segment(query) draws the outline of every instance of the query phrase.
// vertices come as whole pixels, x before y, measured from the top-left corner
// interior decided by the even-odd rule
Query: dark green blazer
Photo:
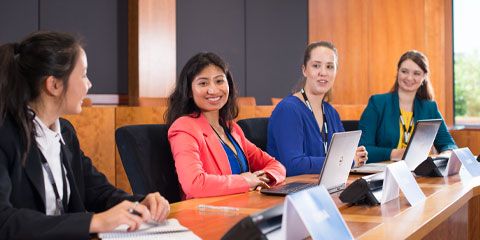
[[[359,124],[359,129],[363,130],[359,145],[365,146],[368,152],[368,162],[372,163],[382,161],[389,160],[392,149],[397,148],[399,140],[400,134],[399,118],[400,114],[398,92],[374,95],[370,97],[369,102],[361,117]],[[414,104],[414,120],[433,119],[443,119],[438,109],[435,101],[425,100],[421,100],[415,97]],[[443,121],[439,129],[436,137],[434,143],[435,148],[440,152],[451,149],[457,148],[453,139],[448,131],[444,121]]]

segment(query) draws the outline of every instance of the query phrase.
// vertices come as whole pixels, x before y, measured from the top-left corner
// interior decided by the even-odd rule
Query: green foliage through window
[[[476,117],[480,116],[480,53],[477,51],[469,53],[455,53],[455,62],[454,66],[455,78],[455,116],[469,116]]]
[[[480,0],[453,0],[453,13],[454,71],[454,105],[455,123],[461,125],[480,125],[480,31],[476,30],[480,21]]]

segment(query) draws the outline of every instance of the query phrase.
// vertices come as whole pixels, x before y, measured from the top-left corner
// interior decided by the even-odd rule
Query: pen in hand
[[[163,222],[159,222],[152,220],[147,220],[149,221],[145,221],[144,223],[150,226],[158,226],[164,224],[164,220]],[[130,208],[132,209],[128,209],[129,213],[137,216],[142,217],[142,214],[134,209]]]

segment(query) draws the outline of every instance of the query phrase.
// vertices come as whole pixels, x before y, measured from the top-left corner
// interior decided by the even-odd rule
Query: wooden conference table
[[[338,199],[339,192],[331,195],[354,237],[360,239],[480,239],[480,179],[471,177],[466,173],[444,178],[428,178],[420,177],[416,179],[427,198],[425,202],[411,207],[401,193],[399,198],[382,205],[374,206],[361,205],[357,206],[351,206],[343,203]],[[270,207],[283,201],[284,197],[269,196],[254,191],[246,193],[217,197],[188,200],[172,204],[170,217],[177,218],[181,223],[203,239],[219,239],[233,226],[244,217],[248,215]],[[198,204],[205,204],[219,206],[228,206],[241,208],[239,213],[228,213],[211,211],[205,212],[197,210]],[[304,175],[287,178],[287,182],[296,181],[316,182],[319,175]],[[350,174],[349,183],[362,176]]]

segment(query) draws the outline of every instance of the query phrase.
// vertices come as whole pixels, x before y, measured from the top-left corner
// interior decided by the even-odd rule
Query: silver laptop
[[[441,119],[431,119],[429,120],[421,120],[417,121],[414,131],[412,135],[402,158],[405,162],[411,171],[412,171],[427,158],[433,145],[436,136],[439,128],[442,121]]]
[[[441,119],[428,119],[426,120],[419,120],[417,121],[413,132],[409,142],[403,156],[401,160],[405,160],[405,162],[411,171],[412,171],[421,163],[427,158],[436,136],[439,128],[442,121]],[[351,172],[358,173],[375,173],[384,171],[386,167],[389,163],[382,162],[384,163],[374,163],[368,164],[368,163],[361,167],[351,169]]]
[[[266,189],[262,189],[261,192],[265,194],[276,195],[285,195],[303,190],[321,184],[331,193],[342,190],[345,188],[351,166],[353,162],[354,156],[361,134],[361,130],[346,132],[334,133],[328,150],[324,164],[319,176],[319,181],[316,183],[294,182]]]
[[[330,193],[342,190],[345,188],[349,173],[352,167],[356,150],[361,136],[362,131],[360,130],[355,131],[338,133],[334,133],[335,141],[335,145],[333,145],[333,137],[332,139],[332,143],[328,151],[326,160],[321,171],[320,176],[319,183],[325,187]]]

